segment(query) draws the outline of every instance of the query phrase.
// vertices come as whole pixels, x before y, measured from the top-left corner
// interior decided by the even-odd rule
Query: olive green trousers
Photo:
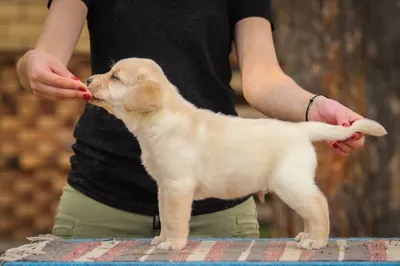
[[[60,237],[67,238],[151,238],[159,234],[159,230],[153,229],[153,217],[146,216],[123,211],[107,206],[88,197],[69,186],[66,186],[63,191],[57,211],[53,228],[53,234]],[[213,238],[258,238],[260,235],[255,201],[253,197],[239,205],[225,210],[209,214],[200,215],[191,217],[190,226],[190,237]]]

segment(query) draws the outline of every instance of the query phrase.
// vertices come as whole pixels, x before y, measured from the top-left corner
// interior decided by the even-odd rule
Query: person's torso
[[[229,20],[227,0],[102,0],[90,2],[87,20],[91,44],[91,64],[93,74],[107,72],[115,61],[130,57],[141,57],[153,59],[162,67],[167,77],[178,89],[184,98],[201,108],[236,116],[234,92],[230,86],[231,72],[229,57],[232,41],[233,27]],[[140,148],[135,138],[125,127],[122,122],[102,109],[87,104],[84,113],[78,122],[74,135],[78,142],[72,147],[76,153],[71,159],[73,169],[70,175],[70,181],[102,201],[126,201],[128,205],[130,200],[151,203],[157,203],[155,182],[146,173],[140,161]]]

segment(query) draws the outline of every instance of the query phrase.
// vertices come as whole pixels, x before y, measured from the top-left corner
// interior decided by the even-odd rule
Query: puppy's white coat
[[[329,235],[329,218],[327,201],[314,182],[314,176],[317,164],[316,154],[311,142],[324,140],[337,141],[344,140],[350,137],[352,133],[360,132],[374,136],[382,136],[386,134],[385,129],[375,121],[365,119],[356,121],[352,126],[348,128],[316,122],[293,123],[270,119],[247,119],[219,114],[197,108],[183,98],[168,80],[159,66],[154,61],[147,59],[132,58],[119,61],[108,73],[93,76],[89,89],[94,94],[93,104],[104,108],[123,121],[126,126],[138,139],[142,152],[142,161],[145,168],[158,184],[158,196],[162,233],[151,242],[159,248],[178,250],[183,248],[187,242],[192,201],[211,197],[223,199],[239,198],[262,191],[270,191],[275,193],[304,219],[304,232],[300,232],[296,238],[299,242],[298,247],[307,249],[326,247]]]

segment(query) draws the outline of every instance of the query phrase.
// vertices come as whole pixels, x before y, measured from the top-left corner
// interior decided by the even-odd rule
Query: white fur
[[[314,177],[317,164],[316,155],[311,141],[330,140],[335,141],[347,139],[352,133],[360,132],[376,136],[383,136],[387,131],[379,124],[368,119],[358,121],[348,128],[315,122],[292,123],[271,119],[247,119],[219,114],[197,108],[181,97],[166,78],[160,78],[159,68],[154,68],[149,72],[147,67],[148,78],[157,82],[160,86],[162,94],[162,106],[156,111],[145,115],[127,111],[121,102],[123,97],[113,97],[121,100],[109,100],[113,113],[124,122],[127,127],[138,139],[142,152],[143,165],[159,186],[159,206],[162,226],[161,235],[153,239],[152,243],[162,249],[182,249],[186,244],[189,231],[189,223],[192,201],[209,198],[232,199],[264,191],[270,191],[275,193],[304,219],[305,229],[296,238],[301,248],[320,248],[326,246],[329,234],[329,217],[326,199],[315,184]],[[144,63],[141,59],[127,59],[136,66]],[[109,84],[106,88],[110,91],[117,90],[118,86]],[[118,62],[113,68],[124,68]],[[128,89],[119,89],[119,93],[126,93]],[[128,62],[124,61],[124,67],[129,67]]]

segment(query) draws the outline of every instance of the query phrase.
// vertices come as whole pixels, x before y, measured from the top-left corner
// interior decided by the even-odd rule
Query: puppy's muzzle
[[[91,77],[89,77],[87,81],[87,86],[88,86],[93,82],[93,78]]]

